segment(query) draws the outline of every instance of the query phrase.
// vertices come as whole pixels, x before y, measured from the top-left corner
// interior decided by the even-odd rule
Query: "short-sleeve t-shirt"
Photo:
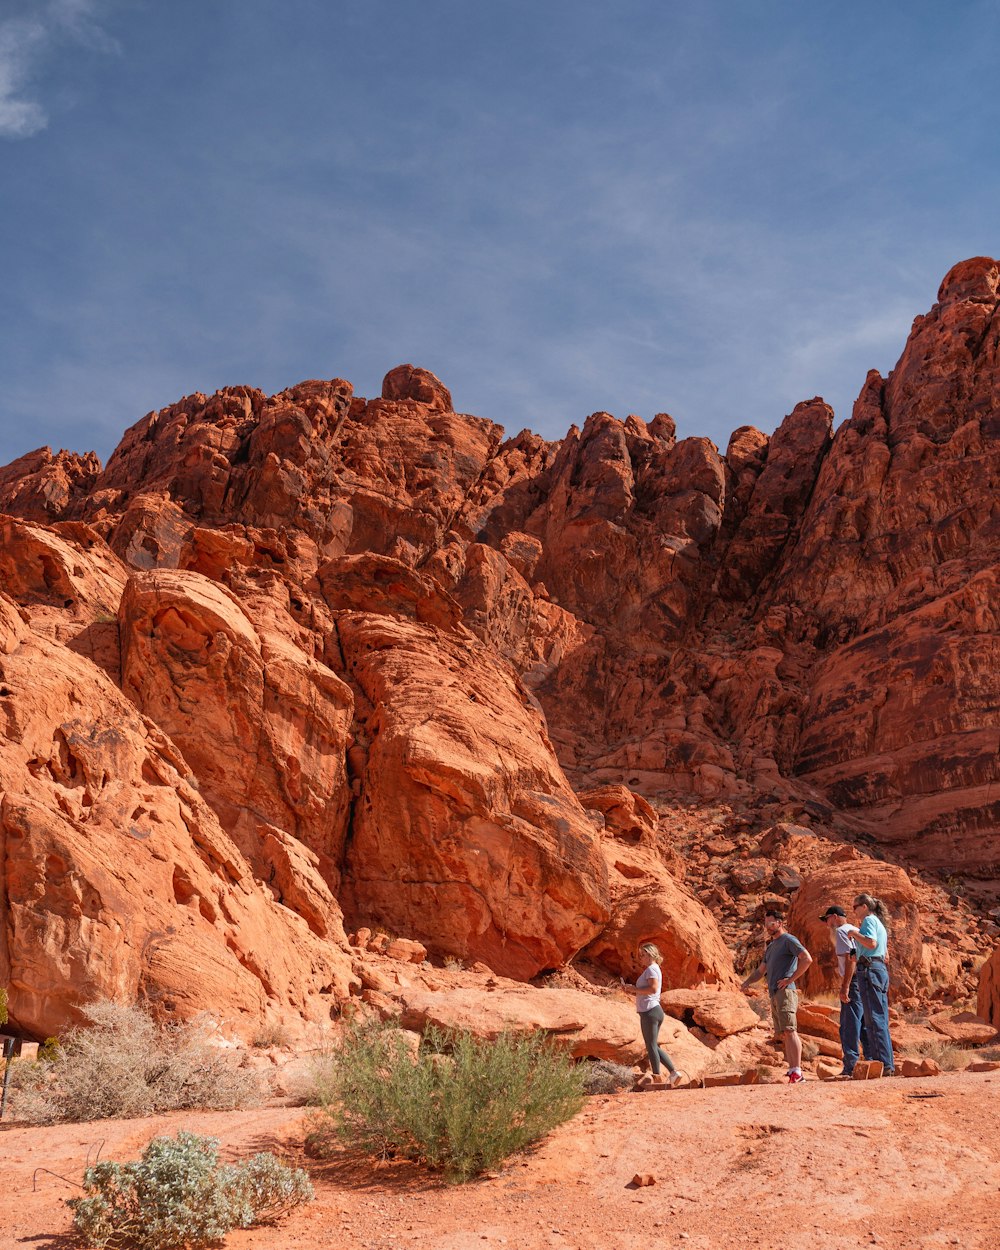
[[[799,956],[806,948],[790,933],[786,932],[771,940],[765,949],[764,958],[769,993],[772,997],[778,990],[778,981],[794,974],[797,969]]]
[[[858,955],[852,936],[852,927],[846,922],[834,929],[835,943],[835,952],[837,957],[839,972],[842,978],[845,974],[848,957]]]
[[[649,1010],[659,1005],[662,983],[662,973],[660,967],[654,961],[636,979],[636,989],[645,989],[645,993],[636,996],[636,1011],[641,1012]]]
[[[868,914],[863,920],[860,926],[860,933],[867,937],[876,939],[876,947],[872,949],[866,948],[860,942],[858,951],[859,957],[880,957],[884,959],[887,953],[887,930],[880,920],[873,914]]]

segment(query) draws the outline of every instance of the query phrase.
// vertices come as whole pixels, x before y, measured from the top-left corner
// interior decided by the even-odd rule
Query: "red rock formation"
[[[913,991],[921,974],[923,947],[921,924],[916,892],[906,873],[900,868],[859,858],[831,864],[807,876],[796,895],[787,919],[787,927],[809,950],[814,962],[799,981],[805,994],[836,991],[840,984],[830,929],[820,918],[832,904],[844,907],[850,923],[857,923],[852,911],[853,899],[863,892],[883,900],[890,918],[889,967],[893,997],[898,998]]]
[[[997,947],[981,968],[977,1002],[978,1014],[989,1022],[1000,1032],[1000,947]]]
[[[5,736],[0,762],[0,836],[3,842],[3,924],[0,928],[0,981],[9,987],[11,1018],[22,1031],[45,1037],[76,1021],[79,1006],[95,998],[148,999],[166,1013],[222,1012],[229,1028],[249,1036],[267,1016],[293,1026],[298,1018],[329,1021],[331,1005],[345,997],[353,980],[349,960],[336,942],[320,942],[297,915],[273,901],[192,785],[192,779],[175,748],[88,659],[35,635],[8,597],[0,597],[0,700],[5,710]]]
[[[93,451],[81,456],[63,450],[54,455],[49,447],[45,447],[20,457],[0,470],[0,511],[9,512],[28,520],[44,522],[61,518],[76,500],[89,494],[101,471],[100,461]]]
[[[797,406],[771,438],[743,426],[723,457],[707,439],[676,440],[673,421],[595,414],[556,444],[453,411],[447,387],[409,364],[387,373],[380,398],[361,400],[343,380],[305,382],[270,398],[246,386],[187,398],[136,423],[102,472],[95,458],[36,452],[0,471],[0,579],[24,613],[8,617],[10,643],[74,673],[95,717],[112,705],[161,738],[184,788],[195,777],[213,838],[232,837],[256,893],[297,915],[316,941],[341,944],[340,907],[426,945],[526,977],[581,950],[617,969],[639,937],[661,941],[677,983],[734,976],[716,922],[678,881],[684,862],[648,799],[672,794],[765,808],[760,825],[806,811],[839,837],[861,835],[924,867],[978,877],[981,892],[1000,890],[997,569],[1000,378],[1000,264],[980,257],[954,267],[887,380],[870,374],[850,419],[831,437],[832,413],[819,398]],[[79,830],[84,822],[48,773],[19,780],[21,695],[14,696],[0,755],[13,794],[42,785],[34,800]],[[757,899],[772,887],[773,865],[746,859],[705,897]],[[902,923],[895,928],[909,984],[929,972],[926,951],[905,952]],[[859,889],[884,870],[865,863]],[[958,945],[963,975],[975,952]]]
[[[558,767],[538,712],[528,704],[513,672],[448,616],[451,608],[431,581],[386,560],[368,566],[371,576],[388,575],[368,591],[369,611],[342,610],[352,602],[356,560],[325,564],[319,575],[328,604],[336,614],[336,630],[345,669],[365,700],[359,721],[361,800],[355,811],[346,863],[354,911],[421,940],[432,950],[484,961],[504,974],[526,977],[559,964],[589,941],[606,918],[606,872],[594,829]]]

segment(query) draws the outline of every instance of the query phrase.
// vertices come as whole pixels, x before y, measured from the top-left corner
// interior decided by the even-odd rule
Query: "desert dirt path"
[[[927,1249],[957,1245],[966,1250],[1000,1250],[1000,1073],[951,1075],[928,1079],[748,1087],[622,1095],[591,1099],[579,1117],[550,1136],[537,1151],[509,1163],[497,1177],[462,1186],[443,1186],[410,1164],[375,1164],[348,1154],[321,1165],[301,1157],[303,1111],[290,1107],[228,1113],[180,1113],[153,1119],[31,1128],[4,1126],[0,1131],[4,1175],[0,1196],[1,1250],[70,1250],[69,1186],[46,1172],[31,1180],[38,1166],[78,1179],[88,1150],[103,1140],[102,1158],[135,1158],[151,1136],[186,1128],[220,1137],[227,1157],[273,1148],[310,1168],[318,1199],[273,1227],[233,1234],[225,1244],[235,1250],[483,1250],[502,1246],[514,1250],[630,1250],[643,1245],[678,1246],[693,1250],[814,1250]],[[630,1184],[635,1173],[652,1173],[657,1183],[639,1189]]]

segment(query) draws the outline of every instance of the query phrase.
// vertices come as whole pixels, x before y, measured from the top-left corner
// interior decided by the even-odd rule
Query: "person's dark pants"
[[[849,985],[849,999],[847,1003],[841,1002],[840,1011],[840,1038],[843,1054],[843,1072],[851,1074],[860,1056],[862,1034],[865,1034],[865,1055],[869,1055],[859,980],[857,972]]]
[[[885,963],[878,959],[864,965],[859,958],[856,979],[859,981],[864,1023],[873,1058],[882,1063],[886,1072],[894,1071],[894,1057],[889,1030],[888,1001],[889,976]]]
[[[671,1074],[676,1071],[670,1056],[658,1046],[658,1035],[665,1017],[662,1008],[658,1005],[646,1011],[638,1012],[642,1034],[653,1075],[659,1075],[661,1062]]]

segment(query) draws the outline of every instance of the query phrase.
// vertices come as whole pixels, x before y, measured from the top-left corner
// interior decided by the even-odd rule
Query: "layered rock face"
[[[833,412],[818,398],[798,405],[771,437],[744,426],[722,456],[708,439],[677,439],[672,419],[594,415],[556,444],[453,411],[450,393],[433,375],[407,364],[388,373],[379,399],[358,399],[344,380],[306,382],[271,398],[247,387],[191,396],[136,423],[102,471],[95,457],[33,452],[0,472],[0,576],[7,601],[0,671],[6,720],[1,749],[5,879],[0,967],[17,1022],[28,1031],[51,1032],[88,996],[141,991],[182,1011],[217,1004],[232,963],[236,1014],[335,1012],[352,984],[343,926],[377,924],[430,950],[525,979],[577,956],[617,974],[645,938],[664,949],[666,984],[735,983],[732,961],[711,912],[684,887],[659,797],[797,807],[931,869],[958,872],[1000,892],[996,483],[1000,472],[1000,264],[982,257],[952,269],[888,380],[870,374],[850,420],[833,433]],[[87,953],[115,918],[130,940],[107,961]],[[178,985],[184,961],[220,970]],[[132,836],[149,811],[159,840]]]

